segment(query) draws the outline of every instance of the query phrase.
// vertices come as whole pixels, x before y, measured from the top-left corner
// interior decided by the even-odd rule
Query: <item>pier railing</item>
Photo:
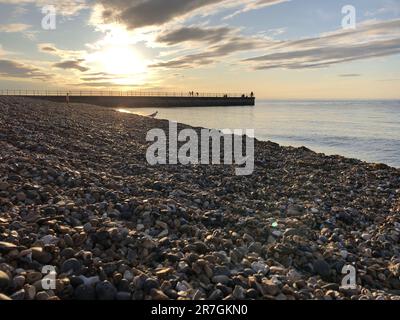
[[[251,93],[215,93],[193,92],[169,92],[147,91],[104,91],[92,90],[88,91],[66,90],[25,90],[11,89],[13,90],[5,89],[0,89],[0,96],[66,96],[67,94],[70,96],[111,96],[118,97],[116,96],[149,97],[198,97],[221,98],[244,98],[253,97]]]

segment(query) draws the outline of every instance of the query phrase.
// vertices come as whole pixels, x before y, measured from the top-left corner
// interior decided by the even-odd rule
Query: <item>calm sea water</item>
[[[222,107],[192,108],[160,108],[158,118],[172,120],[194,126],[221,129],[255,129],[255,134],[258,139],[273,141],[285,146],[305,146],[315,151],[331,155],[338,154],[371,162],[383,163],[396,167],[400,167],[400,101],[257,101],[257,105],[253,107]],[[155,112],[156,108],[146,108],[144,109],[119,109],[123,111],[143,115],[147,115]]]

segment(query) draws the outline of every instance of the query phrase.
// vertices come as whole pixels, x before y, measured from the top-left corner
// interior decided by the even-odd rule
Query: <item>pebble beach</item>
[[[114,109],[90,105],[57,103],[19,97],[0,97],[0,300],[282,300],[400,300],[400,170],[381,164],[372,164],[339,156],[326,156],[304,148],[282,147],[275,143],[255,141],[255,170],[251,176],[235,176],[235,165],[168,165],[150,166],[146,160],[146,151],[150,144],[145,139],[147,132],[154,128],[168,129],[168,121],[118,112]],[[347,264],[353,266],[357,273],[355,289],[342,289],[343,269]],[[44,266],[54,266],[56,273],[56,289],[44,290],[42,284]]]

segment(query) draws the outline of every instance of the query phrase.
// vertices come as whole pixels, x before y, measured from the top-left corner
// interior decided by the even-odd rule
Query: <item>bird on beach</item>
[[[154,118],[158,115],[158,111],[155,112],[155,113],[148,115],[148,117],[153,118]]]

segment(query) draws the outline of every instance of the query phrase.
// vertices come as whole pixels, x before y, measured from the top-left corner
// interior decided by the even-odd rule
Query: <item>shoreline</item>
[[[400,299],[400,170],[383,164],[372,164],[339,156],[325,156],[304,148],[282,147],[274,143],[255,139],[255,171],[251,177],[236,177],[233,166],[149,166],[146,162],[146,132],[153,128],[168,128],[168,120],[156,120],[97,106],[72,104],[69,108],[63,104],[24,98],[0,97],[0,201],[0,292],[15,300],[80,299],[156,300],[171,299],[274,299],[278,300],[311,299]],[[55,266],[57,271],[57,289],[47,291],[39,289],[43,275],[40,271],[45,264]],[[343,276],[341,272],[344,265],[355,265],[357,272],[357,287],[351,291],[340,288]],[[180,123],[179,128],[192,128]]]

